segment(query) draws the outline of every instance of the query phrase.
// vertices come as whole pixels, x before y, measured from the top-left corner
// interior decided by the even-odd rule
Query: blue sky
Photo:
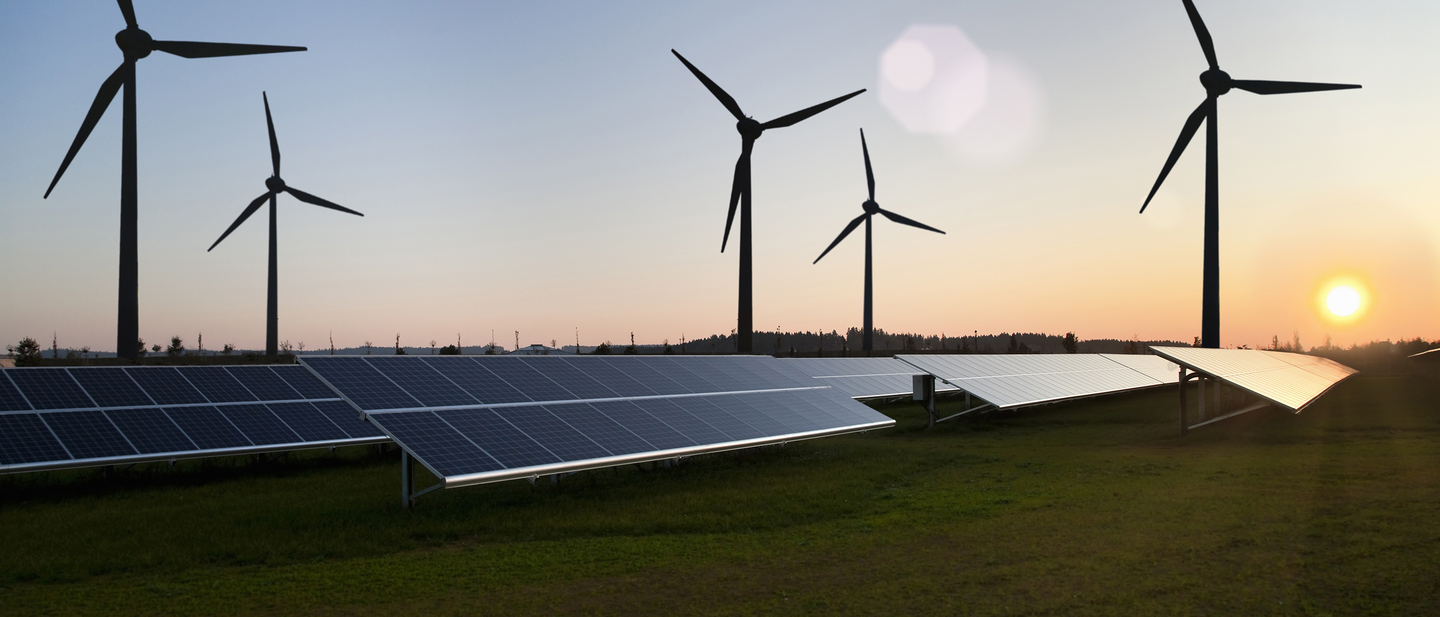
[[[208,346],[261,347],[264,333],[265,224],[258,215],[209,254],[204,251],[263,188],[269,165],[260,92],[268,91],[289,184],[365,213],[361,219],[280,198],[280,338],[319,347],[332,330],[338,345],[454,340],[510,342],[518,329],[523,343],[625,341],[656,342],[729,331],[734,326],[736,254],[718,252],[738,138],[729,115],[668,51],[677,48],[763,121],[862,87],[871,91],[792,128],[769,132],[757,143],[754,164],[757,329],[838,330],[859,325],[863,245],[856,235],[815,266],[810,263],[859,210],[865,189],[857,128],[867,131],[882,206],[947,231],[945,237],[887,223],[876,225],[877,327],[928,332],[1075,331],[1082,337],[1190,338],[1198,333],[1203,142],[1197,138],[1146,215],[1135,214],[1186,117],[1204,95],[1196,78],[1205,64],[1180,2],[776,2],[758,3],[192,2],[135,0],[139,24],[158,39],[306,45],[304,53],[191,61],[157,52],[139,63],[141,335],[151,341],[203,332]],[[1201,0],[1223,67],[1237,78],[1362,83],[1359,91],[1264,97],[1237,91],[1221,99],[1222,344],[1254,344],[1298,330],[1307,344],[1405,336],[1439,337],[1437,122],[1440,6],[1416,1],[1336,2]],[[112,37],[124,23],[113,1],[0,3],[0,290],[0,339],[59,337],[61,346],[114,347],[121,109],[116,101],[48,201],[40,199],[100,84],[122,59]],[[956,25],[996,64],[1019,70],[1038,94],[1038,137],[1003,161],[957,155],[953,140],[907,131],[877,98],[881,54],[913,24]],[[1361,281],[1371,304],[1363,319],[1338,324],[1316,309],[1315,294],[1344,277]]]

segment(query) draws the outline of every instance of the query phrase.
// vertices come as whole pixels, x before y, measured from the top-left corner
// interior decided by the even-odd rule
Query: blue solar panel
[[[493,404],[527,402],[531,399],[470,358],[459,359],[451,358],[427,358],[426,363],[456,384],[482,403]]]
[[[209,402],[196,388],[175,369],[170,367],[126,367],[125,372],[144,389],[147,394],[159,405],[200,404]]]
[[[332,422],[348,434],[352,438],[383,437],[384,433],[372,424],[360,418],[359,412],[343,401],[317,401],[310,403]]]
[[[327,441],[348,439],[348,435],[344,432],[311,404],[307,402],[300,403],[270,403],[265,405],[294,431],[300,435],[304,441]]]
[[[798,433],[829,428],[810,416],[811,410],[793,408],[793,401],[787,400],[777,392],[742,395],[735,395],[732,400],[727,400],[723,403],[726,409],[752,426],[769,435],[777,435],[787,433]]]
[[[0,411],[20,411],[32,409],[6,375],[4,371],[0,371]]]
[[[261,401],[275,401],[298,400],[303,398],[300,393],[286,383],[267,366],[232,366],[225,369],[252,394]]]
[[[438,411],[434,413],[477,445],[506,468],[516,468],[561,462],[559,458],[505,420],[489,410],[479,409],[475,410]]]
[[[721,391],[723,389],[690,368],[700,368],[698,364],[676,362],[668,358],[663,358],[658,362],[651,364],[652,368],[663,373],[665,377],[685,388],[688,393],[704,393]]]
[[[687,394],[705,391],[711,386],[691,373],[687,373],[688,377],[666,374],[654,368],[647,362],[639,358],[625,358],[621,357],[606,362],[622,373],[659,395],[668,395]],[[681,381],[694,382],[689,385]]]
[[[714,444],[733,440],[725,432],[689,412],[674,402],[677,399],[646,399],[632,402],[639,408],[660,421],[670,428],[698,445]]]
[[[259,400],[222,367],[187,366],[176,369],[210,401],[216,403],[225,402],[247,402]]]
[[[226,417],[252,442],[256,445],[291,444],[303,441],[298,434],[291,429],[263,405],[257,404],[247,405],[227,405],[216,408]]]
[[[691,371],[712,384],[714,392],[728,392],[761,389],[768,389],[765,384],[757,383],[755,379],[741,371],[733,358],[719,357],[688,357],[684,359],[674,358],[670,359],[672,363]]]
[[[558,384],[563,384],[564,389],[580,399],[612,398],[620,396],[614,391],[574,367],[569,360],[558,357],[536,357],[520,357],[521,361]]]
[[[135,449],[101,411],[95,410],[86,411],[54,412],[43,414],[42,418],[75,459],[85,459],[127,456],[138,454]]]
[[[67,371],[84,389],[99,407],[147,406],[156,404],[120,367],[95,367]]]
[[[0,414],[0,464],[10,465],[45,461],[66,460],[71,458],[37,414]]]
[[[590,377],[603,384],[617,395],[627,397],[655,396],[662,394],[627,375],[613,363],[594,358],[579,358],[566,361]],[[668,386],[678,390],[678,386],[672,383]]]
[[[468,394],[446,377],[432,368],[420,358],[391,357],[389,358],[367,358],[366,362],[373,368],[381,372],[403,390],[426,406],[435,407],[471,405],[479,404],[478,400]]]
[[[568,461],[601,458],[611,455],[607,450],[569,426],[541,406],[492,408],[496,413],[524,432],[531,438],[562,459]]]
[[[194,406],[165,409],[166,413],[191,439],[201,449],[216,449],[246,447],[253,445],[230,421],[212,406]]]
[[[35,409],[69,409],[92,408],[97,407],[64,369],[29,368],[27,369],[7,369],[6,372]]]
[[[666,450],[693,446],[697,444],[630,401],[590,402],[591,407],[651,444],[658,450]]]
[[[589,404],[580,403],[565,405],[546,405],[546,409],[577,431],[600,445],[614,455],[622,455],[655,450],[659,449],[637,435],[598,411]]]
[[[453,475],[477,471],[491,471],[503,469],[503,466],[434,414],[427,411],[383,414],[384,426],[395,438],[426,453],[422,462],[441,475]]]
[[[514,357],[476,359],[475,361],[534,401],[549,401],[572,400],[577,397]]]
[[[401,409],[424,407],[421,403],[403,391],[378,371],[365,363],[363,358],[323,357],[305,357],[304,362],[334,388],[341,392],[353,403],[365,410]]]
[[[297,391],[304,399],[331,399],[338,398],[338,395],[328,388],[304,367],[295,365],[273,365],[268,367],[291,387]]]
[[[719,407],[710,401],[710,397],[680,397],[671,400],[686,411],[726,434],[729,439],[723,441],[737,441],[765,437],[765,433],[753,427],[726,410]]]
[[[191,451],[197,449],[193,442],[178,428],[162,410],[155,408],[131,409],[107,410],[105,413],[128,439],[133,446],[142,454],[177,452]]]

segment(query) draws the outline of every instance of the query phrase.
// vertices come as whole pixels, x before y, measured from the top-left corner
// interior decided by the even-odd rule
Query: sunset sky
[[[303,53],[189,60],[158,52],[138,62],[141,336],[150,342],[203,332],[206,347],[264,348],[266,225],[262,211],[208,254],[206,250],[264,187],[270,168],[261,91],[268,93],[289,184],[364,213],[363,219],[280,198],[280,338],[314,347],[373,343],[486,342],[575,342],[661,342],[728,332],[735,326],[737,251],[719,252],[738,138],[730,115],[669,52],[676,48],[762,122],[860,88],[870,91],[795,126],[765,133],[754,153],[755,328],[830,331],[861,325],[863,236],[857,233],[812,266],[866,199],[858,129],[866,131],[881,206],[948,232],[942,236],[876,219],[876,327],[928,333],[1075,332],[1082,338],[1190,339],[1199,334],[1204,134],[1198,135],[1145,215],[1137,213],[1187,116],[1205,96],[1197,77],[1206,65],[1180,0],[935,2],[380,2],[135,0],[139,25],[159,39],[309,46]],[[1364,89],[1263,97],[1236,90],[1220,100],[1222,346],[1255,345],[1298,334],[1307,346],[1440,334],[1440,4],[1415,0],[1198,0],[1223,68],[1236,78],[1359,83]],[[112,38],[125,24],[112,0],[0,3],[0,321],[0,338],[113,351],[115,338],[121,107],[118,96],[49,199],[41,198],[102,82],[122,60]],[[895,89],[947,78],[947,54],[962,67],[941,128],[909,117]],[[1326,316],[1323,294],[1342,281],[1360,289],[1363,308],[1346,321]],[[933,67],[909,41],[938,32],[964,33],[933,46]]]

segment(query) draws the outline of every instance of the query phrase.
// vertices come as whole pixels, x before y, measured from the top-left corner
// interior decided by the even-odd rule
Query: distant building
[[[508,352],[504,355],[576,355],[572,352],[539,344],[533,344],[514,351]]]

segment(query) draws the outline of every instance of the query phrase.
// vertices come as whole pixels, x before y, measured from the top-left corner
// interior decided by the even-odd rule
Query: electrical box
[[[928,401],[933,400],[935,389],[935,376],[928,374],[912,375],[912,400],[917,401]]]

